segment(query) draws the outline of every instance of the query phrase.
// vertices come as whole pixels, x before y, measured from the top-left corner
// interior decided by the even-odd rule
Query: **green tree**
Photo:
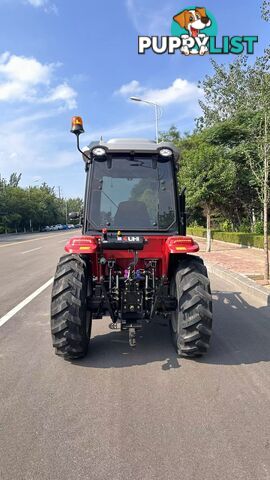
[[[187,205],[191,208],[198,206],[202,207],[206,219],[207,227],[207,251],[211,251],[211,217],[216,211],[226,207],[226,204],[229,200],[236,183],[236,169],[234,164],[230,159],[226,157],[226,152],[221,148],[210,144],[207,140],[204,132],[199,134],[195,134],[186,139],[182,144],[182,166],[180,172],[180,182],[187,187]]]
[[[198,120],[198,127],[203,128],[215,125],[227,119],[233,119],[240,115],[244,115],[250,119],[249,126],[249,138],[243,150],[246,156],[246,160],[254,179],[254,183],[262,209],[264,221],[265,280],[269,280],[268,216],[269,192],[269,163],[270,141],[270,76],[269,72],[270,64],[270,51],[268,48],[262,57],[258,57],[252,65],[247,63],[247,58],[243,56],[238,58],[229,65],[219,65],[213,61],[214,72],[213,76],[206,76],[200,85],[204,93],[204,100],[200,102],[204,114]]]
[[[8,185],[12,187],[18,187],[19,184],[22,176],[22,174],[12,173],[9,180]]]
[[[211,144],[222,148],[226,158],[233,162],[235,166],[237,179],[235,187],[231,193],[231,196],[226,203],[226,208],[221,210],[224,218],[230,222],[234,229],[240,229],[243,222],[250,225],[250,230],[254,229],[254,222],[255,212],[259,211],[259,205],[256,187],[254,183],[254,177],[251,171],[246,152],[246,146],[250,141],[250,116],[245,114],[239,114],[234,117],[215,124],[211,127],[204,130],[206,140]]]
[[[270,21],[270,1],[268,0],[263,0],[261,8],[261,14],[263,19],[268,22]]]
[[[160,141],[168,142],[172,142],[176,144],[177,144],[180,142],[181,138],[180,133],[175,125],[172,125],[168,131],[169,132],[160,132],[159,137]]]
[[[38,230],[43,226],[66,222],[67,206],[70,211],[79,211],[82,207],[82,200],[79,198],[71,198],[66,201],[57,197],[53,188],[44,183],[39,187],[31,187],[23,188],[19,186],[21,174],[13,173],[8,181],[0,177],[0,232],[31,230],[31,229]]]
[[[76,212],[82,212],[83,208],[83,202],[82,198],[78,197],[74,198],[69,198],[65,201],[65,205],[67,212],[67,213]]]

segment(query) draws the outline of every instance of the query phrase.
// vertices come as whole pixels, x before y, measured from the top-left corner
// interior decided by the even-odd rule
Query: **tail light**
[[[96,251],[98,245],[97,240],[95,237],[87,236],[83,236],[79,237],[73,237],[69,240],[65,246],[65,251],[69,253],[80,254],[87,254],[92,253]]]
[[[197,243],[191,238],[193,237],[180,236],[177,236],[173,237],[169,237],[166,242],[169,249],[173,253],[179,252],[186,253],[196,252],[199,251],[199,247]]]

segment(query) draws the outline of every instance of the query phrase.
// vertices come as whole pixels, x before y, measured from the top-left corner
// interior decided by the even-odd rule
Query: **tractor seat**
[[[139,229],[148,227],[149,228],[151,224],[150,218],[146,207],[144,203],[139,201],[123,201],[125,202],[120,202],[116,213],[114,219],[114,223],[115,227],[120,228],[125,228]]]

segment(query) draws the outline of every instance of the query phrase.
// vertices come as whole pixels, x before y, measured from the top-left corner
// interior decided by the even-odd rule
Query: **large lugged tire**
[[[60,258],[56,271],[52,291],[51,314],[51,327],[52,339],[56,354],[62,356],[67,359],[75,359],[83,357],[87,354],[91,330],[92,319],[91,313],[87,311],[88,278],[86,262],[80,256],[70,254]]]
[[[203,355],[208,351],[212,329],[212,300],[210,286],[206,268],[201,258],[189,255],[179,265],[171,282],[171,294],[176,296],[178,304],[178,310],[171,315],[171,332],[174,345],[178,354],[187,357],[195,357]]]

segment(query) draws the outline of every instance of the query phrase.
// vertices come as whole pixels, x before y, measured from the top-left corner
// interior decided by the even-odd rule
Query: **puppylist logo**
[[[191,55],[220,54],[254,54],[255,45],[258,41],[258,36],[223,36],[221,42],[218,44],[217,35],[217,21],[211,12],[204,7],[189,6],[173,16],[170,36],[138,36],[138,54],[144,54],[150,50],[156,54],[174,54],[179,52],[187,56]]]

